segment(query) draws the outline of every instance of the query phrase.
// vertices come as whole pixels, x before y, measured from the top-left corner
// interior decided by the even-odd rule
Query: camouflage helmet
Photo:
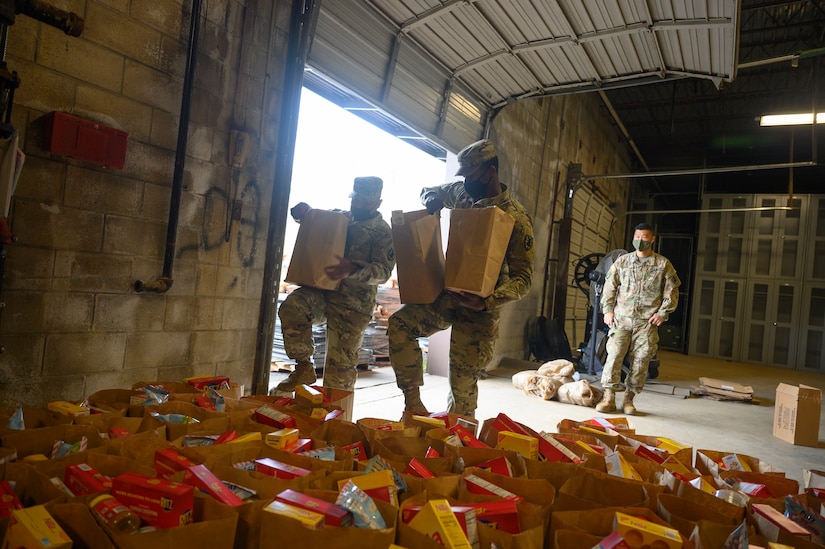
[[[353,192],[350,194],[350,198],[361,198],[365,200],[372,201],[380,199],[383,186],[383,182],[381,178],[373,176],[368,176],[364,177],[357,177],[354,179]]]
[[[493,144],[490,140],[480,140],[469,145],[460,151],[457,156],[459,164],[459,168],[455,175],[462,176],[469,175],[485,162],[497,157]]]

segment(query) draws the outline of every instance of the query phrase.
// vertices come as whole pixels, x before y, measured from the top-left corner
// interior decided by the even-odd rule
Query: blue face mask
[[[632,243],[634,248],[638,251],[642,252],[650,249],[652,242],[645,240],[633,240]]]

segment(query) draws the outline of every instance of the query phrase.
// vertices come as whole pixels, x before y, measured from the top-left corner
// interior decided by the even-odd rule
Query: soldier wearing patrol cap
[[[395,265],[395,258],[390,227],[377,210],[381,203],[382,181],[379,177],[357,177],[354,181],[350,211],[341,212],[349,219],[344,257],[339,257],[339,263],[325,267],[326,275],[333,280],[342,280],[338,290],[324,290],[308,287],[301,287],[291,293],[278,310],[286,354],[296,362],[295,371],[275,388],[275,392],[292,392],[298,385],[316,382],[315,369],[310,359],[314,351],[312,326],[327,321],[327,349],[324,370],[324,386],[353,391],[357,375],[357,359],[364,332],[371,318],[378,286],[388,280]],[[292,216],[299,222],[311,207],[305,203],[300,203],[291,209]]]
[[[448,411],[472,417],[477,407],[479,378],[492,358],[499,325],[500,309],[504,304],[524,298],[531,286],[534,254],[532,222],[526,210],[511,194],[507,186],[498,180],[498,159],[492,141],[482,140],[469,145],[458,153],[459,168],[456,175],[464,176],[464,180],[421,190],[421,200],[431,215],[443,208],[478,208],[496,206],[513,216],[515,223],[494,292],[487,299],[473,294],[445,290],[431,305],[404,305],[390,317],[388,331],[390,358],[399,387],[405,395],[405,411],[426,415],[427,411],[421,400],[419,389],[423,384],[423,359],[417,340],[452,326],[449,379],[451,390],[448,396]]]

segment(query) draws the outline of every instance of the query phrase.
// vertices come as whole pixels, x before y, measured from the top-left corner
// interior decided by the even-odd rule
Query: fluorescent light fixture
[[[798,113],[796,114],[772,115],[760,116],[760,126],[776,126],[799,125],[810,125],[813,121],[813,113]],[[821,112],[816,114],[816,123],[819,124],[825,123],[825,112]]]

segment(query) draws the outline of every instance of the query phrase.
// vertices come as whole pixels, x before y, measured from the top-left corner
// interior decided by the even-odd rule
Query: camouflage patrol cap
[[[356,196],[367,200],[375,200],[380,199],[383,186],[382,178],[371,176],[366,177],[356,177],[354,180],[353,191],[350,195],[350,198],[355,198]]]
[[[488,140],[480,140],[469,145],[463,149],[458,153],[457,158],[460,167],[455,175],[464,176],[469,175],[483,163],[496,157],[496,153],[492,142]]]

